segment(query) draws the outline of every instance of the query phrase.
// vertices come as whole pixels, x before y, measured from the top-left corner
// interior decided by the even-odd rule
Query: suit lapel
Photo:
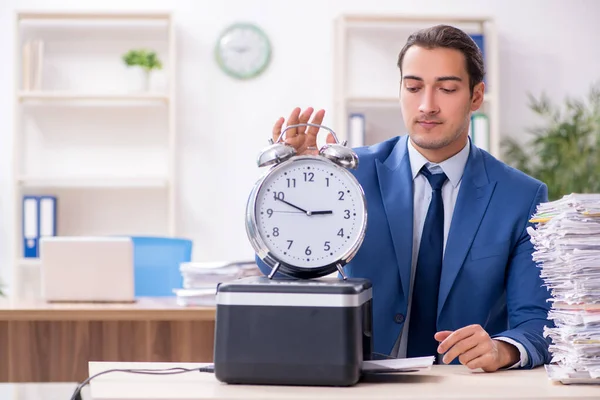
[[[438,317],[444,305],[449,293],[469,251],[491,198],[496,183],[488,180],[481,151],[471,144],[469,156],[465,169],[454,210],[444,256],[438,301]]]
[[[408,301],[413,241],[413,187],[411,167],[407,151],[407,136],[400,139],[387,159],[382,163],[377,160],[376,165],[381,195],[394,247],[395,254],[400,276],[404,298],[408,305]]]

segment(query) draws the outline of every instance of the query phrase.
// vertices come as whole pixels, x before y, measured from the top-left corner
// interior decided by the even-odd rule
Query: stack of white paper
[[[556,325],[552,328],[546,328],[544,334],[552,339],[550,350],[553,357],[551,368],[546,368],[550,378],[568,383],[586,378],[591,382],[600,383],[600,194],[570,194],[559,200],[539,205],[531,221],[536,225],[528,229],[534,248],[533,258],[541,269],[541,276],[546,287],[550,290],[552,306],[548,316]]]
[[[183,288],[174,290],[179,305],[214,305],[216,301],[216,292],[218,284],[228,282],[248,276],[261,275],[262,273],[254,261],[244,261],[240,262],[195,262],[181,263],[180,270],[183,280]]]

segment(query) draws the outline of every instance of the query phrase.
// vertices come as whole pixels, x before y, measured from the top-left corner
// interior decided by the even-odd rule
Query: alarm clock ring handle
[[[340,142],[338,138],[336,133],[330,128],[327,127],[323,125],[312,123],[306,122],[308,123],[301,123],[289,125],[282,131],[275,143],[279,143],[283,138],[283,137],[287,130],[304,126],[308,126],[325,129],[331,133],[334,139],[336,144],[339,144]],[[346,141],[345,142],[341,143],[344,147],[346,145]]]
[[[310,126],[324,129],[330,132],[336,143],[328,143],[319,149],[315,148],[312,150],[319,150],[319,155],[332,161],[342,167],[349,169],[358,169],[358,157],[352,148],[346,147],[347,141],[344,140],[341,144],[334,130],[323,125],[317,124],[310,122],[306,122],[304,123],[294,124],[286,127],[279,136],[275,144],[280,143],[285,133],[288,129],[295,128],[302,126]],[[268,140],[272,142],[272,138]]]
[[[332,129],[322,125],[308,122],[306,123],[300,123],[287,126],[281,133],[274,144],[285,143],[280,141],[283,139],[285,133],[288,129],[306,126],[321,128],[330,132],[336,142],[326,144],[319,149],[315,148],[312,150],[319,150],[319,156],[322,156],[343,167],[349,169],[358,169],[358,156],[352,149],[346,146],[347,142],[345,140],[341,143],[336,134]],[[273,139],[268,140],[273,144]]]
[[[326,144],[319,149],[313,149],[318,151],[317,157],[321,156],[342,167],[348,169],[358,169],[358,156],[352,149],[346,146],[346,141],[340,143],[337,134],[331,129],[322,125],[308,122],[289,125],[279,134],[276,141],[269,137],[269,146],[259,154],[257,161],[258,167],[263,167],[281,163],[297,155],[296,149],[291,145],[282,140],[287,130],[304,126],[320,128],[329,131],[335,142]]]

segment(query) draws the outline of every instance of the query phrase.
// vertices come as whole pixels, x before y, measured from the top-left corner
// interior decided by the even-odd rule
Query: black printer
[[[324,278],[308,280],[281,278],[270,279],[264,276],[254,276],[218,285],[216,299],[216,320],[214,354],[215,377],[220,381],[235,384],[266,384],[332,386],[352,386],[360,380],[362,361],[371,359],[373,342],[372,327],[372,285],[367,279],[348,279]]]

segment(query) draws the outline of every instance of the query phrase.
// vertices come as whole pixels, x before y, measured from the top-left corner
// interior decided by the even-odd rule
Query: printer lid
[[[343,280],[335,278],[325,278],[306,280],[287,278],[278,278],[270,279],[265,276],[254,276],[220,284],[217,291],[217,304],[224,305],[302,306],[339,307],[357,307],[372,299],[372,286],[370,281],[366,279],[354,278]]]
[[[358,294],[372,287],[370,280],[359,278],[350,278],[346,280],[335,278],[323,278],[306,280],[290,278],[276,278],[270,279],[265,276],[252,276],[232,281],[223,283],[219,285],[218,292],[277,292],[300,293],[317,293],[340,294]]]

